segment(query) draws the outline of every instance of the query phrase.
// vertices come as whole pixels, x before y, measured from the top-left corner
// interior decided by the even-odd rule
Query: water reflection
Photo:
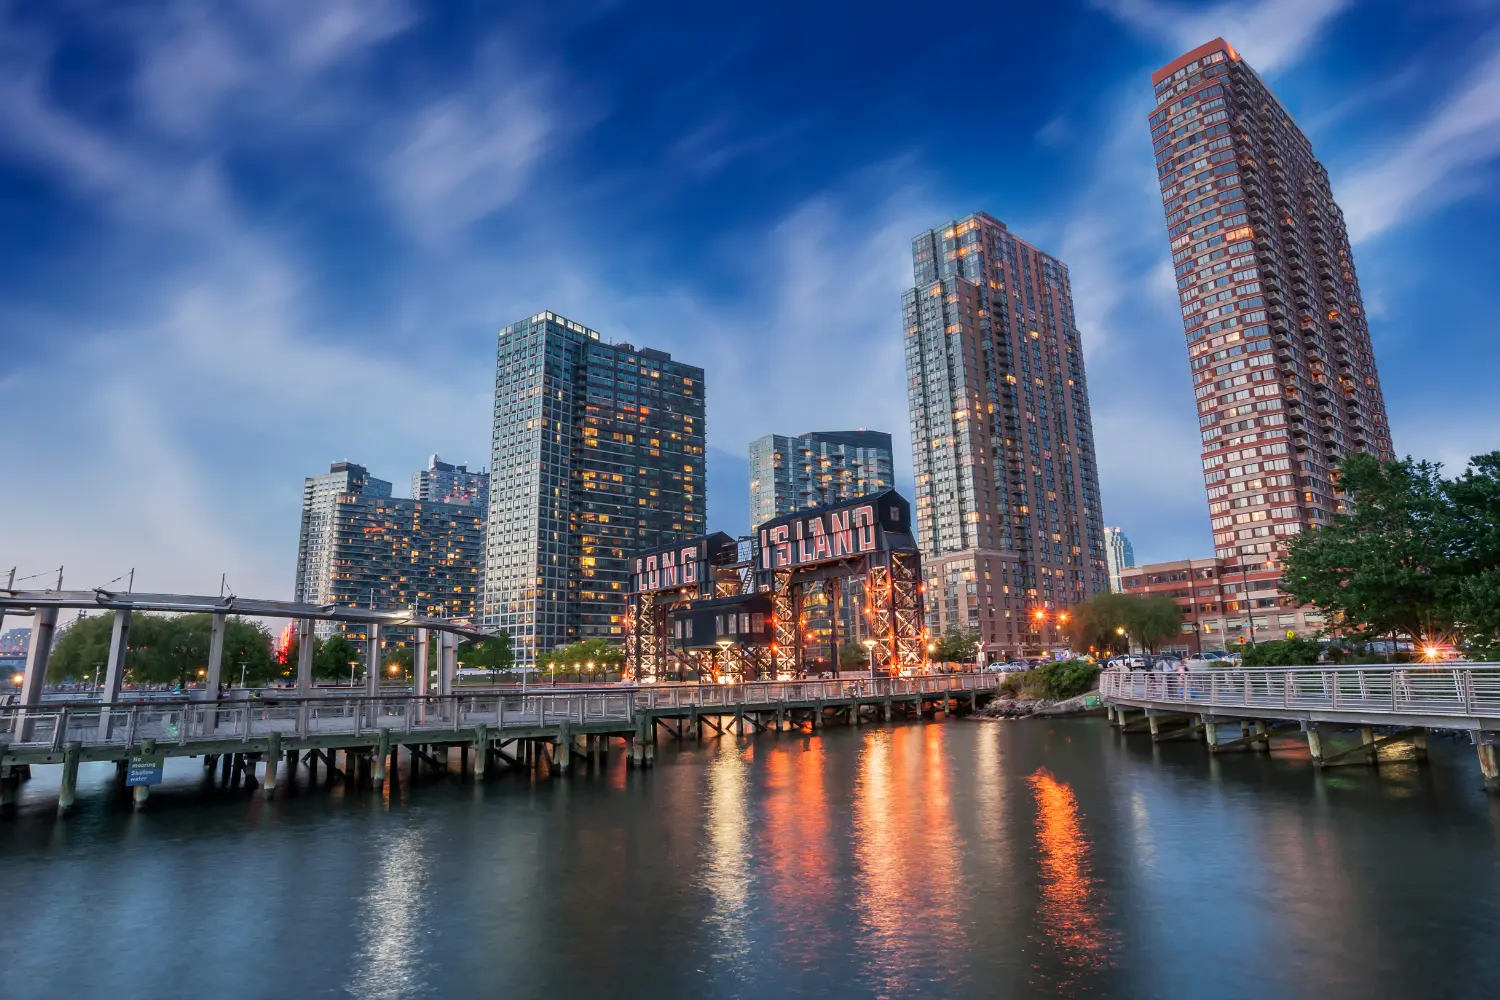
[[[1102,968],[1108,961],[1109,936],[1101,918],[1101,904],[1089,863],[1089,844],[1082,830],[1079,808],[1073,790],[1042,767],[1027,778],[1037,806],[1036,831],[1040,860],[1041,894],[1037,914],[1046,961],[1034,965],[1040,977],[1053,988],[1071,994],[1086,973]]]
[[[781,743],[760,759],[765,781],[765,819],[761,841],[770,880],[764,890],[780,931],[775,947],[786,962],[814,968],[832,943],[833,934],[827,922],[827,901],[836,891],[830,868],[837,849],[830,839],[829,803],[826,785],[826,753],[822,738],[812,738],[802,745]]]
[[[748,975],[751,944],[746,931],[749,922],[751,874],[749,864],[748,787],[752,761],[749,749],[742,751],[720,752],[709,766],[707,802],[704,817],[706,838],[702,879],[706,890],[709,909],[704,918],[714,949],[713,958],[740,977]]]
[[[431,862],[421,837],[415,831],[385,839],[373,849],[379,860],[378,876],[361,901],[359,923],[361,943],[348,993],[361,1000],[383,1000],[414,996],[424,991],[417,958],[426,952],[419,941],[429,908],[426,893],[426,873]]]
[[[962,868],[948,785],[947,759],[941,726],[925,726],[868,733],[861,755],[856,787],[854,817],[857,906],[862,927],[858,942],[867,953],[867,972],[878,995],[907,995],[924,993],[924,978],[967,947],[958,916],[958,884]]]

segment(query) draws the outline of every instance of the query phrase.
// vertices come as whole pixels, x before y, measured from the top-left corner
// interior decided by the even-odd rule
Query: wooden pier
[[[679,740],[797,728],[921,717],[922,713],[972,710],[993,696],[1002,676],[991,672],[851,679],[782,681],[725,685],[673,684],[518,692],[491,691],[440,696],[339,696],[114,703],[72,702],[0,708],[0,813],[13,809],[18,782],[37,764],[62,764],[58,811],[66,814],[75,804],[78,764],[91,761],[113,761],[122,786],[173,757],[202,757],[206,768],[221,767],[225,779],[263,785],[267,797],[275,795],[281,762],[292,776],[301,764],[365,784],[380,784],[398,766],[402,749],[414,776],[424,764],[445,769],[452,749],[459,749],[461,771],[480,781],[497,766],[528,768],[546,762],[551,775],[566,774],[577,757],[602,756],[621,746],[634,766],[651,767],[660,734]],[[150,784],[132,785],[137,807],[148,801]]]

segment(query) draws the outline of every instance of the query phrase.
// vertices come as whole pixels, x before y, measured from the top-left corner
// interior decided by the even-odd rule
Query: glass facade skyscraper
[[[1121,528],[1112,526],[1104,526],[1104,532],[1106,559],[1110,591],[1118,593],[1121,589],[1121,571],[1135,566],[1133,547]]]
[[[656,350],[603,342],[597,332],[549,311],[503,327],[498,337],[489,515],[485,559],[484,622],[510,632],[520,663],[532,665],[540,654],[581,639],[623,640],[628,558],[634,551],[705,531],[704,371]]]
[[[752,531],[766,520],[785,514],[888,489],[894,485],[891,436],[883,432],[860,430],[837,432],[809,432],[800,436],[768,435],[752,441],[749,447],[750,467],[750,515]]]
[[[1341,504],[1336,467],[1350,453],[1367,452],[1386,460],[1395,456],[1347,231],[1324,168],[1314,156],[1309,140],[1251,67],[1221,38],[1176,58],[1152,76],[1157,105],[1149,117],[1200,423],[1203,466],[1217,557],[1262,593],[1254,606],[1275,607],[1281,552],[1288,537],[1326,523]]]
[[[1074,319],[1068,270],[1061,262],[1011,233],[1003,223],[980,212],[917,236],[913,242],[915,287],[902,294],[916,492],[915,516],[926,576],[929,630],[978,630],[988,653],[1002,656],[1059,641],[1055,614],[1105,589],[1107,580],[1096,460],[1081,341]]]

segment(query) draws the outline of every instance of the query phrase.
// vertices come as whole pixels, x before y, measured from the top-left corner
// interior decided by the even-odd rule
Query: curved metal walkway
[[[1202,735],[1212,752],[1238,748],[1267,749],[1276,723],[1293,722],[1306,736],[1313,761],[1321,766],[1359,760],[1374,763],[1381,747],[1408,741],[1424,756],[1428,729],[1468,730],[1475,740],[1486,787],[1500,792],[1500,766],[1495,745],[1500,742],[1500,663],[1477,664],[1213,669],[1169,672],[1106,671],[1101,678],[1101,695],[1116,722],[1126,731],[1148,730],[1157,741]],[[1320,733],[1340,728],[1360,730],[1360,745],[1331,755],[1324,752]],[[1240,737],[1220,740],[1219,728],[1227,723],[1239,723]],[[1128,718],[1133,709],[1143,713],[1136,720]]]

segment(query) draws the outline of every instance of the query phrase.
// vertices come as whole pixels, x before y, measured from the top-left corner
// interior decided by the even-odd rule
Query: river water
[[[556,780],[494,775],[483,788],[440,777],[375,793],[317,789],[265,803],[259,793],[207,789],[196,761],[177,761],[140,815],[109,801],[105,766],[85,765],[76,816],[52,822],[56,768],[37,769],[17,820],[0,825],[0,911],[5,932],[0,997],[25,998],[503,997],[507,998],[846,997],[1494,997],[1500,994],[1500,803],[1481,792],[1472,748],[1435,739],[1428,766],[1391,758],[1379,767],[1315,771],[1293,741],[1265,754],[1207,755],[1203,747],[1120,736],[1098,719],[983,723],[964,720],[711,740],[679,749],[663,743],[652,771],[628,771],[619,753],[603,769]]]

